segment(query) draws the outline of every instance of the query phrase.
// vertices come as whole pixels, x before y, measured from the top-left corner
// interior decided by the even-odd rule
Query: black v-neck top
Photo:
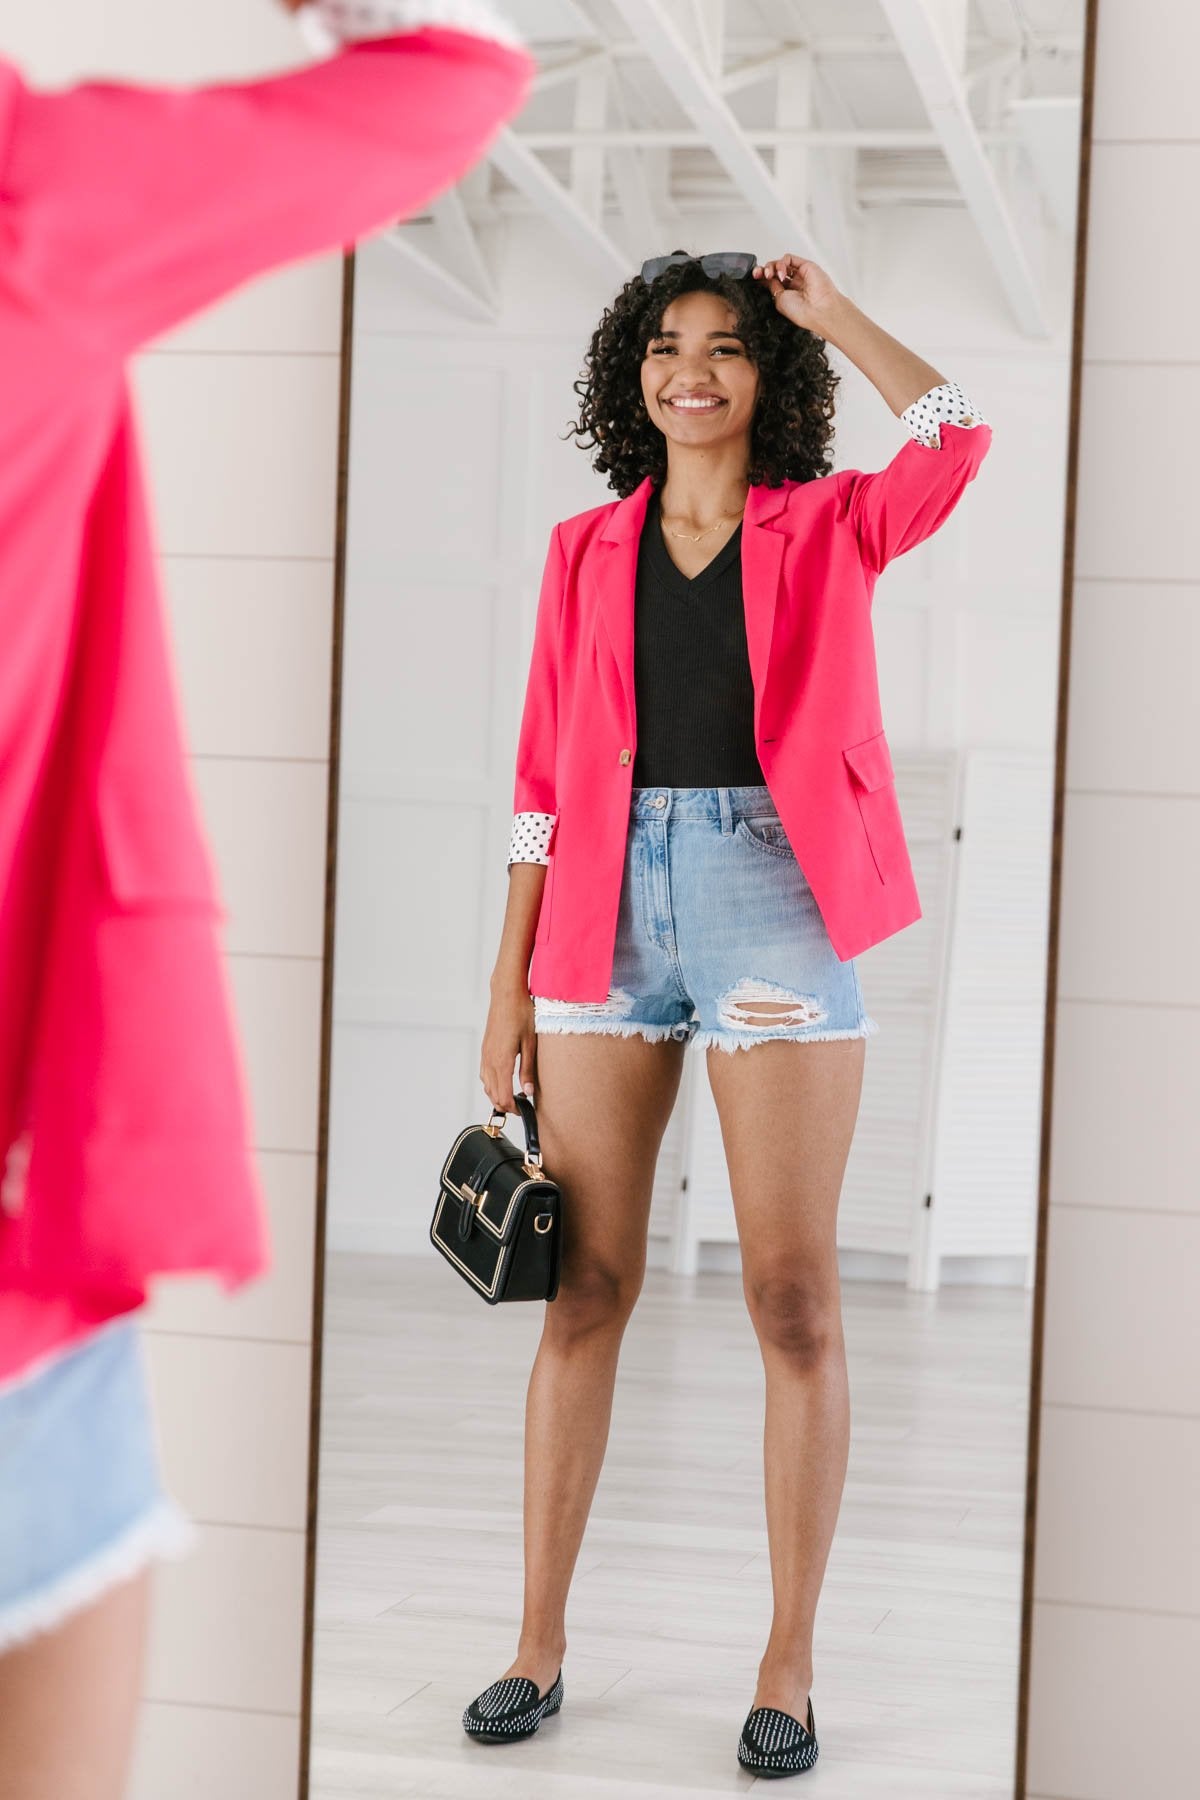
[[[633,768],[633,785],[685,787],[763,785],[765,780],[756,752],[753,725],[754,694],[747,647],[741,571],[741,523],[704,569],[691,580],[673,563],[663,538],[658,491],[652,490],[639,546],[635,598],[635,675],[637,747]]]

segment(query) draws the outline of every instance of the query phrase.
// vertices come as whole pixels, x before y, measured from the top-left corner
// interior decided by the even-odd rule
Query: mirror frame
[[[1026,1799],[1077,481],[1080,456],[1081,390],[1098,0],[1085,1],[1013,1800]],[[301,1708],[298,1800],[310,1799],[347,523],[356,257],[344,257],[330,708]]]

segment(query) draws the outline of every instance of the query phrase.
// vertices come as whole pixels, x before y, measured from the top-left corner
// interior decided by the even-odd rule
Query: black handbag
[[[430,1231],[431,1242],[472,1288],[491,1304],[521,1300],[553,1300],[557,1294],[561,1265],[561,1193],[542,1167],[535,1109],[527,1095],[514,1094],[525,1130],[524,1153],[503,1131],[504,1111],[495,1107],[487,1124],[468,1126],[454,1141],[444,1164]]]

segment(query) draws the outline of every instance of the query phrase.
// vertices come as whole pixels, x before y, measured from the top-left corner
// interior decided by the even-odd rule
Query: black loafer
[[[536,1684],[529,1678],[518,1676],[504,1678],[490,1685],[468,1705],[462,1716],[463,1729],[478,1741],[492,1743],[518,1741],[537,1731],[543,1719],[561,1709],[564,1693],[561,1669],[545,1695],[539,1696]]]
[[[812,1768],[818,1757],[819,1749],[815,1733],[815,1723],[810,1696],[807,1709],[807,1723],[803,1724],[794,1716],[771,1707],[754,1707],[747,1716],[737,1748],[738,1761],[744,1769],[767,1778],[788,1776]]]

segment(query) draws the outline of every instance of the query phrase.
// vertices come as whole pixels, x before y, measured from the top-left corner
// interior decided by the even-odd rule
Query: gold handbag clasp
[[[504,1132],[504,1123],[506,1116],[504,1110],[494,1106],[488,1121],[484,1124],[483,1129],[487,1134],[493,1137],[500,1137]]]

